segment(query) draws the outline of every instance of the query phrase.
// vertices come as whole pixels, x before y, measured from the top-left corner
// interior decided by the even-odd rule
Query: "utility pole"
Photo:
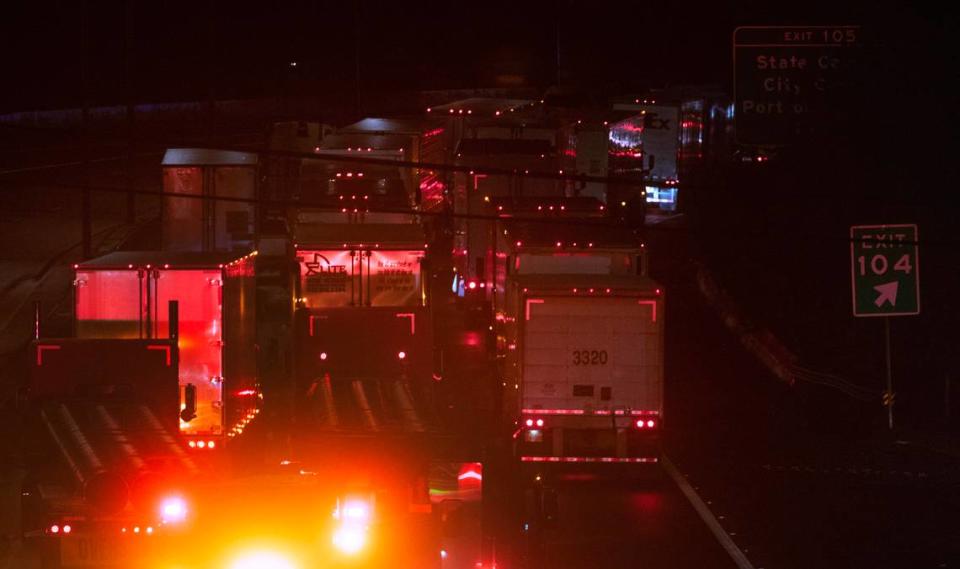
[[[81,92],[82,107],[81,116],[81,142],[80,146],[81,158],[81,178],[83,186],[81,192],[81,238],[82,258],[86,260],[92,257],[92,209],[90,183],[90,171],[89,111],[88,78],[89,73],[88,48],[89,39],[88,26],[88,2],[84,0],[80,5],[81,14],[80,21]]]
[[[136,148],[135,131],[135,102],[136,90],[133,75],[132,52],[134,44],[134,35],[133,31],[135,2],[126,2],[124,6],[123,70],[126,104],[126,141],[125,164],[125,183],[128,188],[134,187],[135,178],[133,162]],[[125,220],[128,225],[133,225],[136,220],[136,194],[128,191],[126,203]]]
[[[207,80],[207,137],[211,145],[215,145],[216,127],[216,79],[218,75],[216,51],[217,47],[217,27],[216,23],[217,11],[217,0],[208,0],[207,4],[208,30],[206,53],[207,64],[206,68]]]
[[[361,38],[360,31],[363,23],[362,12],[362,4],[361,0],[356,0],[354,14],[355,18],[354,20],[355,60],[355,118],[358,119],[362,116],[362,101],[361,78]]]
[[[894,401],[892,379],[891,356],[890,323],[890,317],[884,317],[885,329],[886,374],[886,390],[889,398],[887,403],[888,419],[888,429],[893,430],[893,409]]]

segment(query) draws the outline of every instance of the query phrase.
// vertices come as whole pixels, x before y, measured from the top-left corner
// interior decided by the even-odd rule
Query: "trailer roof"
[[[231,252],[189,252],[147,251],[143,252],[133,251],[123,251],[112,253],[80,263],[76,268],[85,269],[109,269],[137,267],[143,267],[147,265],[158,267],[168,265],[172,268],[215,268],[238,260],[248,255],[247,253]]]
[[[629,228],[598,221],[592,222],[589,218],[580,223],[572,220],[568,223],[543,223],[519,221],[506,221],[505,226],[512,242],[521,242],[524,249],[532,247],[555,248],[563,250],[585,250],[607,248],[630,249],[639,249],[642,245],[640,238]]]
[[[592,216],[604,215],[605,209],[605,204],[595,197],[554,197],[523,196],[519,197],[491,197],[491,203],[500,216],[518,215],[533,216],[544,215],[566,217],[574,217],[587,215]]]
[[[536,139],[504,139],[484,138],[480,139],[468,138],[460,141],[457,150],[457,155],[474,156],[507,155],[524,155],[537,156],[554,153],[554,149],[549,141]]]
[[[520,274],[511,277],[518,286],[534,290],[538,292],[545,291],[570,292],[573,287],[586,292],[591,288],[597,289],[604,288],[619,290],[647,291],[654,294],[662,290],[661,285],[649,277],[632,275],[584,274]]]
[[[531,99],[487,98],[468,98],[430,107],[430,113],[463,116],[470,110],[469,116],[495,116],[499,110],[500,114],[511,112],[511,109],[518,109],[536,103]]]
[[[214,149],[194,148],[172,148],[166,150],[162,163],[163,166],[256,166],[258,162],[258,155],[253,153]]]
[[[339,132],[339,133],[326,136],[320,145],[319,155],[326,150],[334,150],[339,151],[351,148],[358,148],[362,149],[371,148],[375,150],[398,150],[404,148],[406,141],[395,133],[351,132]]]
[[[366,248],[386,250],[395,249],[424,249],[426,239],[422,226],[417,224],[363,223],[339,224],[322,223],[308,224],[304,223],[297,226],[295,240],[299,248],[322,247],[342,247],[346,244],[355,247],[362,245]]]
[[[365,133],[387,135],[420,135],[444,126],[444,121],[438,117],[416,117],[382,118],[369,117],[338,129],[337,133]]]

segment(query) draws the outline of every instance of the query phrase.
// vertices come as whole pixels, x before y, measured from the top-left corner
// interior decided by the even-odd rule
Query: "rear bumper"
[[[558,463],[657,463],[661,451],[661,438],[659,430],[644,432],[634,428],[586,428],[582,426],[572,427],[558,425],[539,429],[520,429],[515,440],[515,454],[521,462]]]

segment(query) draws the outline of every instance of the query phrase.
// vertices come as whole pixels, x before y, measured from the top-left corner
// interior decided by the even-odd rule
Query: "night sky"
[[[300,0],[271,3],[204,1],[105,2],[61,0],[6,4],[2,20],[4,84],[0,112],[79,105],[85,87],[91,104],[123,102],[127,96],[139,102],[199,99],[213,92],[218,99],[283,94],[307,94],[355,82],[357,53],[364,89],[378,91],[507,86],[543,87],[557,83],[557,60],[563,69],[562,81],[605,92],[628,91],[671,84],[717,84],[728,89],[731,82],[730,43],[734,27],[747,24],[861,24],[877,57],[869,79],[888,94],[925,98],[933,84],[955,77],[956,52],[949,36],[956,28],[956,15],[912,4],[887,2],[813,3],[611,3],[568,0],[522,2],[336,2]]]

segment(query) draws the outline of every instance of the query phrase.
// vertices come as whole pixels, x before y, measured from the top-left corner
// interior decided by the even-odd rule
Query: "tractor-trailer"
[[[508,413],[515,425],[514,437],[516,454],[522,462],[644,463],[658,461],[663,414],[663,292],[658,284],[645,276],[597,274],[514,274],[507,286],[505,380],[508,397]]]

